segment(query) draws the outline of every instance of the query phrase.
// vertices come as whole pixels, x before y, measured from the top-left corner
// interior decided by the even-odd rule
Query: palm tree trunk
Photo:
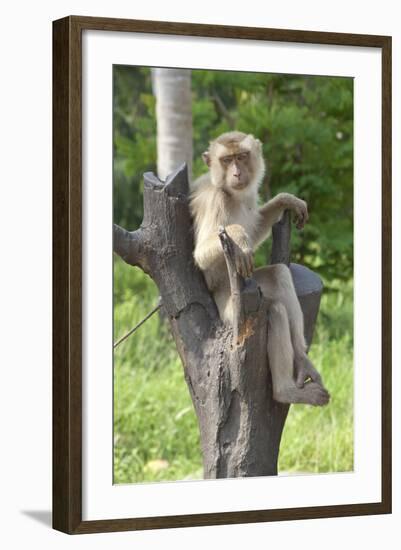
[[[153,90],[156,97],[157,137],[157,154],[158,162],[157,169],[159,178],[164,181],[170,173],[174,172],[183,163],[187,163],[189,176],[191,179],[192,167],[192,109],[191,86],[191,71],[187,69],[175,69],[153,68],[152,72]]]

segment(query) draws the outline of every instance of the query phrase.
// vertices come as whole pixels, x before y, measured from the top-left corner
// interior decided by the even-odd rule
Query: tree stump
[[[144,173],[144,217],[140,228],[132,233],[114,225],[114,251],[128,264],[139,267],[152,278],[158,287],[162,301],[183,366],[185,376],[199,424],[205,478],[217,478],[276,475],[280,440],[289,406],[274,401],[272,397],[272,384],[266,351],[267,329],[267,303],[253,279],[244,280],[236,273],[232,260],[230,239],[222,227],[220,237],[230,277],[230,284],[235,306],[235,321],[232,328],[223,325],[214,302],[208,291],[201,271],[194,265],[192,223],[188,206],[188,184],[187,169],[184,163],[162,183],[153,173]],[[290,268],[304,314],[307,340],[310,344],[319,307],[322,285],[318,276],[303,266],[291,264]],[[273,262],[282,261],[289,263],[289,215],[285,214],[283,221],[273,231]]]

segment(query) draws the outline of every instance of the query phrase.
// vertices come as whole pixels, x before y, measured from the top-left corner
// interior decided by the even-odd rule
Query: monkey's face
[[[229,189],[240,190],[245,188],[250,184],[252,172],[250,160],[250,151],[240,151],[234,154],[223,155],[219,159],[224,175],[225,187]]]
[[[245,134],[241,132],[234,131],[223,134],[210,143],[210,147],[202,156],[204,161],[210,169],[212,182],[215,186],[226,189],[228,191],[240,192],[246,189],[255,189],[257,192],[257,186],[264,174],[264,165],[261,142],[249,134]]]

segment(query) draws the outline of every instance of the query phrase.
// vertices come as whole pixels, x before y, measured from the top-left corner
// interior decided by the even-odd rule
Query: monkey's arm
[[[278,221],[279,221],[284,211],[287,209],[293,210],[296,215],[296,227],[299,229],[303,228],[308,219],[308,212],[306,202],[288,193],[280,193],[269,201],[259,209],[260,220],[256,229],[254,246],[256,247],[263,242],[270,233],[272,226]]]
[[[237,224],[233,224],[225,227],[227,233],[234,243],[234,250],[233,250],[235,262],[238,273],[244,277],[248,277],[252,274],[253,268],[253,254],[250,240],[243,227]],[[224,259],[223,249],[217,231],[211,233],[210,236],[197,243],[195,247],[194,255],[195,262],[202,271],[216,269],[218,262]]]

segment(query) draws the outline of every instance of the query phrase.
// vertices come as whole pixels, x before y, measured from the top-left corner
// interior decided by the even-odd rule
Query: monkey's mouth
[[[247,182],[236,182],[232,184],[232,188],[235,190],[241,190],[245,188],[247,184],[245,183]]]

